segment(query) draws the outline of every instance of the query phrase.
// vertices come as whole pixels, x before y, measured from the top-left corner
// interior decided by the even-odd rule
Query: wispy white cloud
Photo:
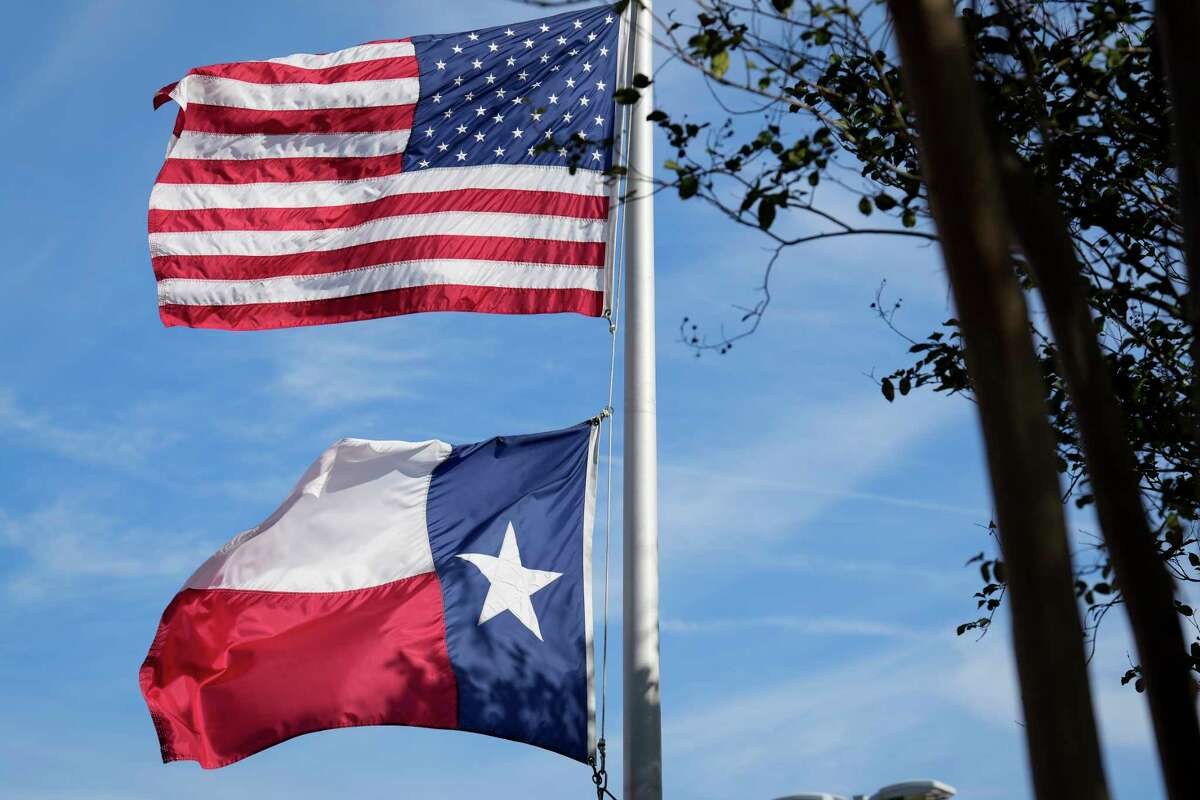
[[[316,411],[401,399],[412,395],[413,387],[431,375],[430,353],[427,349],[410,347],[360,326],[303,332],[310,334],[303,338],[292,336],[270,356],[275,374],[270,389],[288,400]]]
[[[668,618],[662,621],[661,628],[665,634],[700,635],[745,632],[757,630],[783,631],[788,633],[821,636],[848,636],[894,638],[905,638],[917,636],[917,632],[904,627],[866,619],[835,617],[793,616],[760,616],[756,617],[689,620]]]
[[[872,753],[920,726],[929,718],[927,705],[933,693],[927,664],[911,645],[899,650],[890,650],[863,661],[816,671],[797,681],[746,691],[669,718],[663,734],[670,759],[692,763],[694,783],[716,782],[707,796],[717,796],[755,775],[775,773],[783,783],[858,791],[869,787],[841,787],[854,763],[866,763]],[[903,684],[905,692],[895,691]]]
[[[185,573],[201,562],[210,549],[193,536],[125,523],[94,508],[110,500],[97,496],[74,496],[61,498],[47,505],[22,514],[0,510],[0,549],[16,552],[21,556],[9,562],[13,568],[4,578],[4,590],[10,599],[21,602],[37,601],[51,591],[59,595],[75,581],[131,579]]]
[[[34,276],[50,263],[51,259],[57,255],[61,245],[59,240],[54,239],[36,244],[25,258],[18,261],[8,274],[6,279],[19,287]]]
[[[99,61],[118,51],[125,37],[137,35],[139,28],[159,13],[157,4],[139,5],[136,12],[126,0],[92,0],[85,3],[69,5],[63,13],[57,35],[40,50],[41,59],[25,65],[26,69],[10,71],[13,81],[7,85],[1,114],[8,120],[16,118],[37,102],[50,102],[49,98],[60,94],[62,88],[72,82],[83,85],[82,77],[96,70]]]
[[[1101,630],[1090,664],[1091,690],[1103,741],[1110,746],[1148,749],[1153,746],[1153,736],[1145,696],[1119,684],[1119,678],[1131,662],[1136,660],[1124,620],[1113,614]],[[1002,629],[993,632],[980,643],[965,642],[966,648],[957,648],[963,655],[945,677],[943,691],[978,718],[994,725],[1018,724],[1021,717],[1018,682],[1014,664],[1007,650],[1008,632]]]
[[[22,791],[21,800],[149,800],[152,796],[148,794],[117,791],[109,792],[109,791],[89,789],[90,790],[46,790]]]
[[[1019,694],[1006,631],[1002,625],[982,641],[948,638],[944,633],[885,638],[869,657],[814,669],[801,679],[759,688],[746,675],[745,689],[667,716],[663,738],[671,762],[689,765],[683,793],[701,797],[746,796],[745,788],[763,785],[762,791],[809,786],[848,794],[872,789],[906,769],[918,770],[938,760],[942,748],[965,731],[982,748],[993,748],[1024,764]],[[1093,690],[1106,746],[1147,750],[1153,744],[1144,697],[1116,685],[1107,656],[1093,662]],[[1005,797],[981,770],[964,766],[961,747],[955,745],[956,760],[941,764],[942,777],[952,777],[965,797]],[[1125,641],[1115,628],[1104,646],[1118,654]],[[921,742],[917,748],[900,745],[906,741]]]
[[[706,438],[707,454],[674,459],[663,464],[662,520],[664,546],[681,552],[744,546],[748,540],[771,541],[794,532],[838,502],[851,499],[936,510],[965,515],[979,513],[969,508],[922,502],[916,498],[861,492],[861,485],[886,467],[894,467],[903,451],[940,426],[958,422],[969,409],[966,403],[948,402],[940,396],[921,395],[909,398],[902,408],[882,402],[872,394],[829,405],[796,405],[781,419],[764,421],[760,435],[748,442],[726,443]]]
[[[274,448],[278,442],[292,440],[302,431],[306,440],[333,440],[377,427],[382,417],[393,413],[428,392],[438,375],[436,356],[445,340],[438,338],[436,347],[428,341],[434,337],[399,337],[393,325],[349,325],[280,330],[252,339],[248,347],[217,352],[213,363],[233,361],[256,377],[246,383],[236,402],[225,409],[218,404],[205,420],[225,439]]]
[[[131,412],[126,419],[108,420],[91,420],[91,426],[65,425],[49,414],[20,403],[11,392],[0,390],[0,437],[27,447],[82,462],[129,468],[143,464],[152,452],[174,440],[176,436],[136,419],[136,412]]]
[[[746,568],[768,572],[792,572],[830,576],[842,576],[859,580],[882,581],[890,584],[919,585],[925,590],[945,589],[965,589],[973,586],[978,574],[963,570],[958,572],[884,559],[850,559],[825,556],[814,553],[773,553],[764,555],[746,554]]]

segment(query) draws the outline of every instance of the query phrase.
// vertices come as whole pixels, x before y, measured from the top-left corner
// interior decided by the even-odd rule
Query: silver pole
[[[655,318],[653,184],[654,161],[652,124],[645,119],[653,108],[653,88],[647,86],[631,110],[626,243],[625,347],[624,405],[623,620],[624,701],[623,706],[624,800],[662,800],[659,632]],[[632,27],[629,35],[635,74],[654,75],[651,0],[634,0],[630,7]]]

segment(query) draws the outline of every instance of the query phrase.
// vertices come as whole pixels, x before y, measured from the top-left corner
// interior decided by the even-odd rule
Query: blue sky
[[[144,230],[147,198],[173,122],[171,112],[151,112],[151,92],[198,64],[335,49],[368,40],[458,30],[538,16],[515,2],[158,2],[79,1],[7,8],[2,40],[9,68],[0,73],[0,136],[8,153],[0,211],[7,254],[0,346],[0,795],[31,800],[384,796],[459,798],[588,796],[588,770],[551,753],[465,734],[394,728],[344,730],[301,737],[219,772],[159,763],[154,733],[137,688],[136,673],[166,601],[208,553],[270,512],[314,456],[340,436],[466,441],[565,426],[595,414],[605,402],[608,340],[604,323],[569,315],[536,318],[424,315],[313,329],[248,334],[161,328]],[[919,335],[950,314],[938,251],[903,241],[824,242],[789,255],[776,271],[775,302],[760,332],[727,355],[696,358],[676,340],[681,317],[733,322],[732,304],[754,301],[763,243],[700,206],[663,197],[657,207],[665,785],[669,798],[767,798],[803,790],[866,792],[903,777],[938,776],[972,799],[1030,795],[1005,621],[980,643],[953,635],[978,584],[963,560],[986,547],[989,503],[972,406],[964,400],[921,395],[889,406],[867,375],[904,363],[906,345],[873,319],[868,306],[881,279],[906,302],[898,322]],[[1144,705],[1117,683],[1131,645],[1115,614],[1098,646],[1093,670],[1111,782],[1118,798],[1161,798]],[[687,75],[668,70],[659,77],[659,102],[701,97]],[[619,775],[620,675],[610,677],[612,768]],[[619,599],[614,601],[611,635],[620,642]]]

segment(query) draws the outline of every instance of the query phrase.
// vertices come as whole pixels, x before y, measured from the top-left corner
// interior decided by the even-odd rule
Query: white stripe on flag
[[[170,94],[185,110],[189,103],[260,110],[307,110],[333,108],[355,108],[379,106],[409,105],[416,102],[419,94],[419,79],[405,78],[338,82],[326,84],[302,83],[259,84],[229,78],[192,74],[181,80]]]
[[[297,592],[333,592],[367,588],[434,571],[426,523],[426,498],[433,470],[449,456],[452,445],[436,440],[423,442],[377,441],[342,439],[327,450],[307,471],[278,509],[259,526],[234,538],[204,563],[187,581],[188,588]]]
[[[277,134],[223,134],[189,131],[183,131],[169,153],[170,158],[189,159],[227,159],[246,160],[297,157],[369,157],[404,153],[411,131],[403,130],[382,132]]]
[[[557,192],[594,196],[607,195],[606,178],[598,171],[579,169],[572,175],[568,167],[496,164],[471,167],[453,167],[429,169],[354,181],[320,181],[285,183],[213,184],[156,184],[151,192],[150,208],[165,210],[182,210],[212,208],[304,208],[347,205],[368,202],[394,195],[463,189],[522,190]],[[178,145],[172,156],[179,157]]]
[[[447,260],[425,260],[404,262],[312,276],[291,276],[254,280],[164,279],[158,285],[160,305],[172,304],[214,306],[325,300],[397,289],[439,285],[460,285],[523,289],[576,289],[603,292],[604,271],[598,268],[487,261]]]
[[[254,231],[236,230],[152,233],[149,237],[152,257],[175,255],[182,256],[275,256],[335,250],[353,246],[397,239],[442,235],[453,236],[493,236],[576,242],[604,242],[608,219],[589,219],[489,212],[464,212],[450,211],[380,218],[353,227],[295,231]]]
[[[369,44],[352,47],[326,54],[295,54],[284,57],[268,59],[266,63],[275,63],[309,69],[322,69],[352,63],[391,58],[410,57],[415,55],[415,48],[411,41]]]

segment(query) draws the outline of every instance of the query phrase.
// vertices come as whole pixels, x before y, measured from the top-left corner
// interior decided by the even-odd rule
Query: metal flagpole
[[[645,118],[653,108],[653,86],[640,89],[641,96],[631,111],[626,205],[624,390],[623,635],[624,686],[623,721],[624,800],[662,800],[659,630],[656,403],[653,182],[654,161],[652,124]],[[653,76],[653,22],[650,0],[633,0],[630,6],[631,20],[630,41],[634,74]]]

